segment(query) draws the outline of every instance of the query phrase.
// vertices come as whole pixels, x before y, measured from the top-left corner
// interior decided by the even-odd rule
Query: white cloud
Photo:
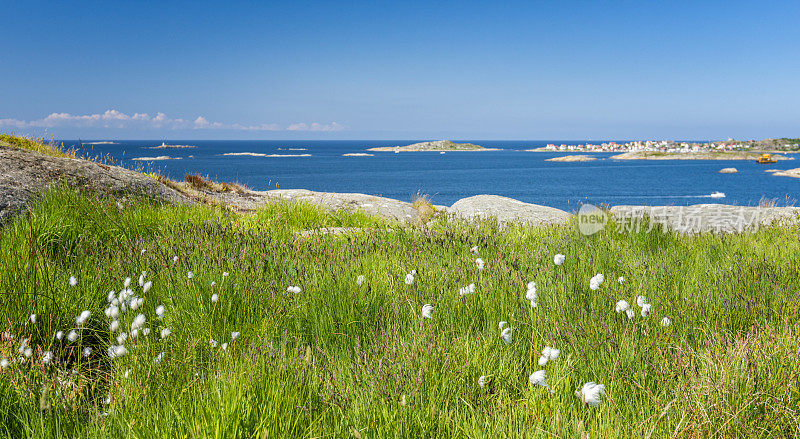
[[[160,112],[153,117],[146,113],[135,113],[130,115],[111,109],[101,114],[75,115],[68,113],[53,113],[41,119],[29,120],[23,120],[11,118],[0,119],[0,127],[23,129],[28,128],[91,127],[110,128],[155,129],[229,130],[238,131],[279,131],[283,130],[278,124],[266,123],[251,125],[236,123],[230,124],[210,121],[203,116],[199,116],[193,120],[187,120],[180,118],[173,119]],[[340,131],[346,129],[344,125],[334,122],[323,124],[315,123],[295,123],[288,126],[285,130],[292,131]]]
[[[332,122],[328,124],[311,123],[313,124],[301,123],[295,123],[288,126],[286,130],[293,131],[341,131],[347,128],[343,125],[339,124],[335,122]]]

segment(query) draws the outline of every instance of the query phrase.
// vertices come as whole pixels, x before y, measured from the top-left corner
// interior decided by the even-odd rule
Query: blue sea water
[[[748,161],[621,161],[609,159],[611,153],[596,153],[600,160],[589,162],[548,162],[544,160],[567,153],[529,152],[523,151],[553,143],[580,144],[584,141],[471,141],[485,147],[501,149],[497,151],[439,153],[435,152],[371,152],[372,157],[344,157],[345,153],[367,153],[370,147],[407,145],[416,141],[406,140],[380,141],[190,141],[172,140],[166,143],[196,145],[194,149],[149,149],[162,141],[126,140],[115,144],[83,145],[84,154],[107,157],[113,162],[129,168],[158,171],[179,181],[188,173],[200,174],[217,181],[238,182],[256,190],[301,188],[317,191],[366,193],[408,201],[420,194],[428,194],[435,204],[450,205],[461,198],[479,194],[494,194],[574,212],[584,203],[616,205],[625,204],[648,205],[684,205],[706,203],[755,205],[764,200],[777,201],[778,205],[794,204],[800,187],[800,179],[773,176],[764,169],[788,169],[800,166],[793,161],[781,161],[767,166]],[[266,154],[311,154],[307,157],[227,156],[223,154],[239,152]],[[135,157],[171,156],[181,159],[149,162],[133,161]],[[718,174],[723,167],[737,167],[739,174]],[[716,191],[723,192],[727,197],[714,199],[707,196]],[[77,141],[63,141],[66,146],[81,147]]]

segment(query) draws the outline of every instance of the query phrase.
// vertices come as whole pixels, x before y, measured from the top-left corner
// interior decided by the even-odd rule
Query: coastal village
[[[562,144],[550,144],[537,150],[541,151],[595,152],[632,152],[636,151],[651,152],[680,153],[708,152],[717,151],[721,152],[732,151],[795,151],[800,149],[800,139],[771,139],[744,141],[729,139],[727,141],[693,142],[662,140],[654,141],[650,140],[625,142],[626,143],[608,142],[597,144],[588,143],[576,145]]]

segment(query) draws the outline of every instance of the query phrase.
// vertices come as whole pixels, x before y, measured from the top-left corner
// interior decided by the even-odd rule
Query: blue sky
[[[426,139],[430,138],[497,139],[753,138],[800,135],[800,1],[741,2],[737,1],[651,1],[433,2],[240,2],[114,1],[51,2],[5,1],[0,37],[4,61],[0,73],[0,130],[62,138],[219,139]]]

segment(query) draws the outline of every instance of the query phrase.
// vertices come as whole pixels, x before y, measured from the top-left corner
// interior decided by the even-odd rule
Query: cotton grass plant
[[[90,200],[71,190],[50,192],[30,214],[4,226],[0,240],[0,333],[0,435],[8,437],[462,437],[741,437],[797,435],[800,315],[800,228],[766,229],[750,235],[679,237],[657,231],[623,234],[612,229],[587,238],[568,228],[501,227],[491,222],[430,221],[424,229],[402,228],[374,219],[308,210],[309,206],[270,206],[250,217],[205,207],[159,206],[138,202],[120,211],[113,200]],[[364,231],[341,236],[301,234],[302,230],[336,224],[361,225]]]

